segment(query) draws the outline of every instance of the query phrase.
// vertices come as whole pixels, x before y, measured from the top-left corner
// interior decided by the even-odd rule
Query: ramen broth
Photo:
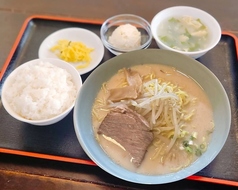
[[[125,82],[125,77],[124,73],[120,71],[116,74],[103,85],[96,98],[93,107],[92,119],[95,136],[101,146],[111,159],[128,170],[148,175],[153,175],[164,174],[174,172],[188,166],[198,158],[205,151],[210,139],[210,135],[214,127],[212,109],[209,100],[201,87],[191,78],[176,70],[175,68],[163,65],[153,64],[146,64],[144,65],[139,65],[131,67],[131,69],[136,71],[143,77],[152,75],[161,80],[177,86],[188,94],[190,102],[186,108],[188,113],[194,111],[193,115],[185,127],[180,127],[180,135],[186,137],[177,139],[174,145],[168,153],[159,152],[159,150],[167,146],[170,140],[162,136],[158,139],[163,142],[156,147],[154,142],[151,144],[146,153],[144,159],[139,167],[135,167],[131,162],[131,156],[118,145],[100,135],[97,134],[98,128],[103,119],[110,110],[105,108],[108,103],[107,99],[108,95],[108,89],[119,87]],[[189,147],[192,146],[202,146],[203,151],[199,151],[199,154],[191,153],[187,146]],[[185,146],[180,146],[185,144],[185,139],[187,139]],[[156,136],[153,137],[156,142]]]

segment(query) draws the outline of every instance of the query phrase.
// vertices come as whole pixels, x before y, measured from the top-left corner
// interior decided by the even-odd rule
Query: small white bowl
[[[144,49],[148,48],[151,43],[152,39],[152,35],[150,27],[150,24],[143,18],[139,16],[131,14],[119,14],[121,15],[116,15],[107,19],[102,25],[100,31],[101,39],[104,45],[109,51],[115,55],[120,55],[120,54],[136,50]],[[139,32],[141,33],[141,42],[139,47],[132,48],[126,49],[119,48],[114,46],[108,41],[114,30],[118,27],[125,24],[129,24],[136,27]]]
[[[13,117],[18,120],[23,122],[35,125],[39,125],[40,126],[53,124],[63,119],[72,109],[74,107],[75,101],[64,111],[58,115],[48,119],[36,120],[30,120],[23,117],[16,113],[12,108],[7,100],[6,96],[6,92],[11,88],[10,83],[11,80],[19,73],[19,69],[25,68],[31,65],[33,65],[41,61],[44,62],[48,62],[60,68],[64,69],[69,73],[71,74],[74,83],[76,87],[76,92],[78,93],[82,85],[82,81],[81,77],[76,69],[68,63],[58,59],[45,58],[47,59],[35,59],[30,61],[23,64],[18,67],[12,72],[10,74],[6,79],[3,85],[1,97],[2,103],[7,112]]]
[[[101,61],[104,55],[104,47],[99,37],[94,33],[88,30],[81,28],[66,28],[57,31],[51,34],[47,37],[44,40],[41,44],[38,51],[38,55],[40,59],[43,58],[54,58],[59,59],[56,54],[49,50],[57,43],[58,40],[68,40],[77,42],[81,42],[87,46],[87,47],[95,49],[91,52],[91,54],[90,55],[92,59],[89,64],[86,68],[78,69],[79,74],[84,74],[94,69]],[[81,62],[75,63],[68,62],[71,64],[76,68],[77,66],[81,64]]]
[[[152,20],[151,24],[151,28],[152,34],[159,48],[174,51],[188,56],[196,59],[200,57],[216,46],[219,41],[221,37],[221,28],[219,24],[215,18],[206,12],[202,10],[193,7],[185,6],[174,6],[176,7],[171,7],[163,10],[156,14]],[[194,18],[198,18],[202,21],[204,25],[206,25],[210,34],[208,41],[209,39],[209,41],[205,49],[197,51],[195,51],[187,52],[174,49],[168,46],[164,43],[163,43],[159,37],[158,28],[161,23],[162,22],[169,19],[173,17],[180,17],[182,16],[190,16]]]

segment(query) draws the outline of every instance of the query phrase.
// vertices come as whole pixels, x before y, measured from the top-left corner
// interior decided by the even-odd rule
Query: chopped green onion
[[[188,147],[189,145],[187,140],[185,140],[184,142],[183,140],[183,145],[184,147]]]
[[[189,134],[189,132],[184,130],[183,129],[180,133],[180,138],[182,138]]]
[[[206,147],[206,145],[205,144],[201,144],[200,147],[203,151]]]
[[[187,28],[185,28],[185,32],[184,35],[190,38],[191,38],[192,35],[188,32]]]
[[[163,36],[159,38],[164,42],[169,42],[169,40],[168,36]]]
[[[189,146],[184,148],[186,149],[185,150],[190,153],[194,152],[193,151],[193,149]]]
[[[197,156],[201,156],[202,155],[202,151],[200,149],[196,149],[195,154]]]
[[[201,30],[205,30],[206,28],[206,26],[202,23],[200,19],[198,17],[197,21],[202,25],[200,28]]]
[[[197,132],[193,132],[191,138],[191,140],[197,139],[197,134],[198,136]]]
[[[179,20],[173,17],[169,19],[169,22],[181,22]]]

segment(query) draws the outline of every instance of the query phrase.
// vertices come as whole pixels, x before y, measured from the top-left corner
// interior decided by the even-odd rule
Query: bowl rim
[[[100,36],[103,43],[107,49],[111,49],[114,51],[121,52],[119,53],[124,53],[136,50],[138,50],[146,48],[151,44],[153,37],[151,29],[150,24],[147,20],[140,16],[133,14],[118,14],[120,15],[115,15],[105,20],[102,25],[100,29]],[[141,26],[145,29],[147,33],[149,38],[148,39],[145,43],[141,45],[137,48],[129,49],[131,50],[120,49],[113,46],[109,43],[104,34],[105,32],[105,28],[108,23],[112,20],[116,18],[120,18],[121,17],[128,17],[134,19],[132,18],[136,18],[138,19],[146,24],[146,27],[144,27],[141,23],[137,21],[129,22],[127,23],[135,23]],[[118,21],[115,23],[120,22],[122,21]]]
[[[217,20],[209,13],[201,9],[195,7],[189,6],[172,6],[174,7],[169,7],[160,11],[152,18],[151,25],[151,29],[152,35],[156,42],[158,42],[164,46],[169,50],[183,54],[189,55],[191,56],[195,54],[203,54],[210,50],[216,46],[220,40],[222,33],[221,27]],[[175,10],[181,10],[184,9],[188,9],[199,12],[212,20],[215,26],[216,26],[217,36],[221,36],[217,38],[216,39],[213,44],[211,44],[204,49],[197,51],[193,51],[189,52],[174,49],[168,46],[164,43],[158,37],[156,33],[157,31],[158,24],[155,24],[155,20],[162,14],[163,14],[168,11]],[[172,16],[167,16],[169,17],[173,16],[171,15]]]
[[[82,85],[82,80],[81,75],[78,74],[78,72],[73,66],[66,62],[65,61],[53,58],[38,58],[23,63],[16,68],[8,75],[3,84],[1,93],[1,97],[3,106],[8,113],[13,117],[18,120],[23,122],[32,124],[37,125],[44,125],[44,123],[48,124],[48,123],[52,124],[58,122],[58,120],[57,119],[67,115],[68,112],[74,107],[76,99],[74,101],[68,108],[58,115],[47,119],[33,120],[27,119],[23,117],[22,117],[13,111],[6,100],[4,94],[5,88],[7,88],[7,86],[6,85],[10,77],[14,75],[18,72],[18,69],[26,67],[27,65],[31,65],[38,61],[49,62],[55,66],[62,68],[54,63],[56,62],[62,65],[66,65],[66,67],[67,67],[76,74],[77,73],[79,77],[78,79],[79,81],[78,91],[79,91]],[[67,72],[71,73],[67,70]],[[77,92],[76,97],[78,93],[79,92]]]
[[[76,100],[73,116],[74,126],[77,138],[81,146],[88,156],[92,160],[101,168],[110,174],[121,179],[131,182],[142,184],[163,184],[181,180],[198,172],[211,163],[219,153],[223,147],[227,139],[230,130],[231,122],[231,109],[229,99],[223,86],[215,74],[204,65],[188,56],[175,52],[167,50],[155,49],[148,49],[144,50],[139,50],[119,55],[107,61],[96,69],[86,80]],[[215,129],[217,134],[222,131],[222,139],[216,143],[213,136],[212,146],[219,146],[216,150],[210,148],[210,146],[207,148],[211,151],[206,151],[202,156],[202,160],[198,159],[189,166],[177,172],[163,175],[155,175],[149,176],[132,172],[118,165],[113,161],[107,155],[97,142],[92,128],[90,111],[91,113],[91,100],[93,101],[96,96],[84,91],[86,89],[90,89],[98,93],[99,87],[97,86],[88,88],[91,84],[98,81],[101,84],[113,76],[117,70],[118,70],[128,63],[127,57],[129,53],[132,60],[137,53],[142,61],[142,57],[147,59],[156,54],[156,63],[158,63],[159,58],[163,58],[163,56],[157,54],[170,54],[166,55],[169,60],[173,58],[177,61],[180,57],[184,63],[183,66],[189,72],[193,71],[189,66],[190,62],[194,62],[195,68],[200,68],[203,75],[207,75],[213,81],[217,84],[216,88],[221,94],[222,100],[226,104],[221,105],[225,110],[227,118],[225,122],[226,126]],[[89,121],[90,129],[85,130],[85,120]],[[122,64],[113,64],[114,59],[121,59]],[[86,105],[81,96],[84,96],[87,95],[88,101]],[[83,110],[79,108],[90,105],[90,110],[85,109]],[[97,77],[103,73],[105,73],[100,79]],[[114,72],[110,74],[105,74],[108,71]],[[84,118],[84,121],[78,117],[79,114],[81,118]],[[184,60],[188,60],[187,64]],[[139,62],[136,64],[144,64]],[[200,77],[202,81],[204,77]],[[131,63],[128,67],[132,66]],[[210,87],[211,84],[207,83]],[[146,56],[145,53],[149,53]],[[106,67],[110,65],[110,68]],[[215,101],[221,101],[219,99]],[[222,119],[219,116],[218,119]]]

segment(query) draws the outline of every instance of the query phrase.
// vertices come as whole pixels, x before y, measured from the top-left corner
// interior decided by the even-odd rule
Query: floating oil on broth
[[[198,18],[194,18],[189,16],[185,16],[181,17],[172,17],[161,22],[161,23],[158,28],[158,35],[162,42],[166,44],[168,46],[174,49],[182,51],[190,52],[202,50],[206,48],[209,42],[209,32],[208,28],[203,22],[203,21]]]
[[[183,103],[182,114],[177,113],[176,119],[178,128],[176,138],[174,129],[168,130],[173,127],[170,120],[167,122],[159,117],[154,125],[151,119],[151,113],[144,115],[145,117],[153,127],[154,140],[149,147],[141,164],[139,167],[135,167],[132,163],[130,154],[116,144],[100,135],[96,133],[102,121],[109,112],[110,108],[107,106],[110,104],[116,104],[119,102],[108,102],[108,90],[122,86],[126,86],[125,74],[121,70],[105,83],[104,83],[95,100],[92,113],[94,132],[97,139],[100,144],[109,157],[117,163],[127,169],[136,172],[148,175],[153,175],[164,174],[174,172],[186,167],[192,163],[205,152],[210,140],[210,136],[214,128],[212,108],[208,99],[202,88],[191,78],[178,71],[174,68],[162,65],[154,64],[146,64],[131,67],[131,70],[138,72],[142,78],[144,84],[151,80],[158,79],[159,82],[165,84],[166,88],[171,89],[171,93],[180,94],[179,97],[186,96],[186,98],[182,98],[181,101],[188,101]],[[141,110],[129,105],[132,109],[136,110],[139,114],[143,114]],[[174,137],[175,141],[174,144],[168,149]],[[122,102],[130,102],[130,100],[128,101],[123,100]],[[172,113],[167,110],[167,114]],[[163,111],[161,115],[165,114]]]

